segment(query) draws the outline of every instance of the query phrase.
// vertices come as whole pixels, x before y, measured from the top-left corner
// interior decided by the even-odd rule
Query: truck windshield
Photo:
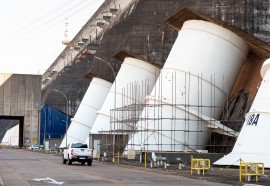
[[[76,144],[72,144],[71,147],[72,148],[88,148],[87,144],[77,143]]]

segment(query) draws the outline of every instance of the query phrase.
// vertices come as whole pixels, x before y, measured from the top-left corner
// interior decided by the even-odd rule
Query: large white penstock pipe
[[[84,143],[89,135],[89,133],[91,129],[96,118],[96,114],[97,110],[99,110],[103,104],[107,96],[112,85],[113,84],[109,82],[99,78],[94,77],[91,82],[79,107],[71,123],[66,135],[65,136],[61,143],[60,147],[65,147],[67,142],[67,144],[74,143]]]
[[[129,125],[124,123],[119,127],[115,126],[110,123],[110,117],[114,117],[114,114],[110,115],[110,110],[116,108],[126,106],[127,103],[131,104],[135,103],[139,104],[143,104],[144,102],[145,93],[150,92],[152,89],[159,74],[160,70],[155,66],[147,62],[138,59],[127,57],[124,61],[121,67],[106,99],[103,105],[98,114],[93,127],[91,133],[95,134],[101,132],[111,131],[116,129],[112,127],[116,127],[120,130],[126,130],[131,129]],[[127,85],[133,84],[145,84],[145,86],[141,86],[139,92],[137,91],[137,95],[141,96],[134,96],[136,93],[131,91],[123,92],[123,89],[127,87]],[[123,100],[130,100],[124,103]],[[121,116],[116,116],[121,119]],[[148,88],[150,90],[144,90]]]
[[[209,135],[209,130],[207,126],[210,119],[218,120],[226,103],[228,94],[232,88],[248,52],[248,47],[242,39],[230,31],[224,28],[209,22],[196,20],[191,20],[184,23],[181,29],[163,68],[155,86],[152,91],[151,95],[146,98],[146,104],[155,105],[154,107],[146,109],[142,112],[142,118],[146,119],[136,125],[139,132],[134,136],[134,142],[142,145],[146,150],[161,151],[203,150],[207,142]],[[136,146],[139,151],[140,146]],[[148,120],[147,118],[155,118]]]
[[[270,168],[270,153],[268,137],[270,133],[270,93],[270,58],[264,62],[264,63],[261,69],[261,75],[263,79],[260,85],[260,87],[257,93],[249,112],[245,116],[246,119],[232,151],[232,152],[227,155],[213,164],[220,165],[239,165],[240,158],[246,162],[263,162],[265,167]]]

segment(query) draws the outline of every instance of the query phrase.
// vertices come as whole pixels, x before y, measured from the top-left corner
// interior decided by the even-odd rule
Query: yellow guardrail
[[[144,156],[144,166],[146,169],[147,162],[147,158],[146,157],[147,155],[145,151]]]
[[[98,163],[100,160],[101,155],[99,149],[97,153]]]
[[[262,175],[264,175],[264,163],[260,162],[245,162],[241,159],[240,158],[239,175],[239,180],[242,181],[242,177],[245,177],[248,181],[251,181],[252,177],[254,177],[256,178],[256,182],[258,182],[258,177]],[[250,180],[249,179],[250,177]]]
[[[120,162],[120,152],[118,150],[117,156],[118,154],[117,163],[118,165]]]
[[[191,175],[192,175],[194,170],[198,171],[198,174],[202,173],[200,172],[202,171],[203,176],[205,172],[205,170],[209,170],[210,168],[210,159],[197,159],[191,158]]]

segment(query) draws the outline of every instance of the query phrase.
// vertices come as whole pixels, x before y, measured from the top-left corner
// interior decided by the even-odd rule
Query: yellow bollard
[[[120,160],[120,152],[118,150],[118,159],[117,163],[119,164]]]
[[[144,157],[144,163],[145,161],[144,166],[146,169],[146,151]]]
[[[241,168],[242,164],[242,159],[240,157],[240,161],[239,172],[239,177],[240,183],[242,180],[242,166]]]
[[[98,154],[98,163],[100,160],[100,152],[99,150],[97,156]]]
[[[190,173],[192,176],[193,172],[193,168],[192,170],[193,166],[193,156],[191,156],[191,171]]]

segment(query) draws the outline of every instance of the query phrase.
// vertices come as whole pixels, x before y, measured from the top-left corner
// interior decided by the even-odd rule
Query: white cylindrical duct
[[[103,131],[109,131],[115,129],[110,123],[110,110],[116,108],[123,107],[129,104],[140,104],[144,103],[144,97],[151,92],[152,89],[159,74],[160,70],[156,67],[147,62],[138,59],[127,57],[124,61],[119,71],[112,87],[101,109],[98,113],[96,120],[92,129],[90,133],[97,133]],[[133,129],[128,124],[124,124],[121,126],[113,126],[120,130],[124,130]],[[122,91],[125,89],[132,89],[126,92]],[[111,118],[116,118],[112,113]],[[133,87],[138,87],[135,91]]]
[[[107,96],[112,85],[113,84],[109,82],[99,78],[94,77],[91,82],[77,111],[68,129],[67,133],[67,137],[66,139],[66,134],[60,146],[60,147],[64,147],[68,144],[73,143],[84,143],[89,135],[89,133],[91,129],[96,118],[96,113],[102,106]]]
[[[142,144],[146,150],[170,151],[189,150],[199,150],[203,149],[207,142],[209,134],[207,126],[209,123],[206,118],[211,119],[217,119],[220,117],[228,95],[237,77],[241,67],[246,58],[248,47],[244,41],[235,34],[228,30],[209,22],[196,20],[193,20],[185,22],[168,57],[154,88],[153,89],[151,95],[146,98],[146,104],[155,106],[145,109],[142,113],[142,118],[147,118],[138,124],[138,132],[134,137],[134,144]]]
[[[19,124],[15,126],[6,131],[6,132],[2,140],[1,144],[11,146],[18,146],[19,140]]]
[[[270,133],[270,107],[269,109],[270,101],[270,58],[264,62],[264,63],[261,69],[261,75],[263,79],[260,85],[260,87],[254,100],[249,112],[245,115],[245,121],[232,151],[232,152],[213,164],[220,165],[239,165],[239,158],[246,162],[263,162],[265,167],[270,168],[270,150],[268,147],[269,143],[267,139]]]

